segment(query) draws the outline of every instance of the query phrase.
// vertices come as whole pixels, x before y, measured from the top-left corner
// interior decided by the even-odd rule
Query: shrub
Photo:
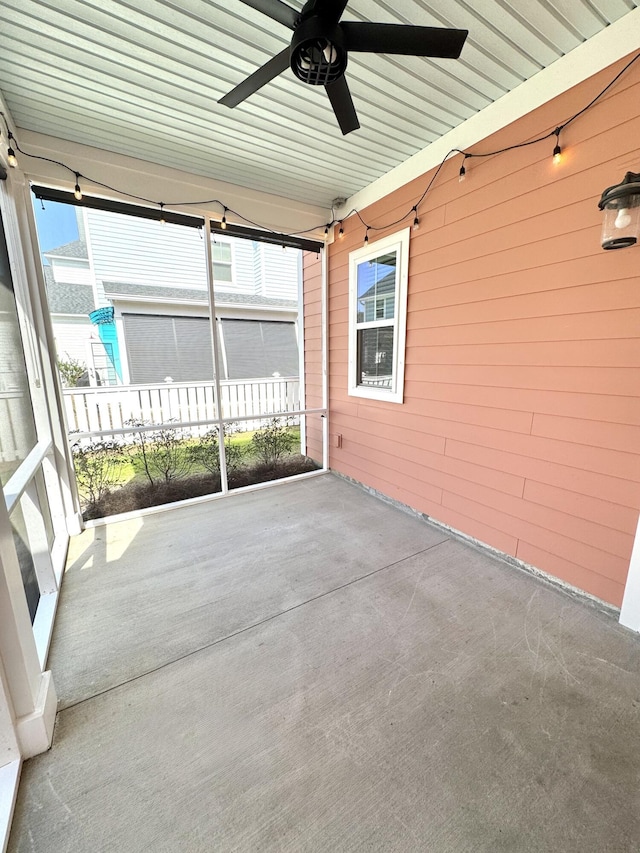
[[[87,369],[86,365],[80,361],[67,355],[66,359],[57,358],[57,364],[61,379],[64,387],[76,387],[78,380],[86,373]]]
[[[84,443],[77,441],[71,446],[79,493],[81,498],[89,510],[93,509],[108,493],[111,487],[118,485],[123,481],[121,475],[122,463],[126,460],[121,447],[116,441],[97,440]]]
[[[135,469],[144,473],[152,486],[188,475],[192,467],[192,460],[185,445],[185,436],[183,431],[170,427],[165,427],[155,431],[137,431],[133,433],[133,441],[129,449],[130,457]],[[148,421],[129,419],[124,425],[136,428],[150,425]]]
[[[213,475],[218,474],[220,470],[219,437],[219,432],[217,428],[207,432],[206,434],[195,440],[189,449],[189,455],[194,465],[200,466]],[[243,448],[233,441],[232,437],[238,430],[237,424],[229,423],[224,425],[224,443],[227,472],[233,472],[241,466],[243,459]]]
[[[251,442],[254,453],[263,464],[270,467],[276,467],[280,461],[292,451],[296,441],[296,436],[290,431],[290,419],[286,418],[283,423],[282,419],[275,417],[268,421],[267,425],[254,433]]]

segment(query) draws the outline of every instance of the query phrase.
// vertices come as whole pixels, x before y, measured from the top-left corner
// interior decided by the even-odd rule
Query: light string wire
[[[215,198],[197,201],[161,202],[125,191],[89,177],[61,161],[39,155],[32,154],[22,149],[17,139],[10,129],[5,114],[0,112],[10,147],[14,147],[16,151],[26,157],[59,166],[69,172],[78,182],[81,178],[90,183],[107,191],[158,207],[161,213],[166,206],[175,207],[218,205],[222,210],[222,215],[231,214],[244,223],[270,234],[293,237],[317,232],[324,228],[326,233],[335,224],[342,226],[343,221],[352,215],[356,216],[367,231],[380,231],[397,226],[413,215],[417,220],[418,209],[424,201],[446,162],[455,154],[461,154],[464,158],[463,163],[472,158],[484,158],[498,155],[540,143],[555,137],[559,143],[560,133],[595,105],[615,84],[633,64],[640,60],[640,52],[633,56],[602,90],[577,112],[553,129],[543,135],[492,151],[480,152],[456,148],[450,149],[441,161],[420,197],[405,214],[394,220],[375,225],[367,222],[358,209],[354,208],[337,218],[333,206],[330,210],[330,221],[302,230],[286,234],[253,221],[219,199]]]

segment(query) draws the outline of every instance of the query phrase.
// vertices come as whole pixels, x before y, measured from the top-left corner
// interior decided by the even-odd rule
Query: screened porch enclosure
[[[62,397],[82,510],[86,520],[231,490],[324,468],[324,441],[315,442],[313,453],[306,442],[311,419],[313,435],[323,434],[322,409],[305,410],[304,327],[301,308],[302,249],[215,232],[209,220],[179,215],[162,224],[153,211],[127,207],[119,212],[60,201],[60,192],[53,191],[55,198],[34,206],[40,235],[56,233],[55,218],[67,224],[57,232],[67,241],[54,248],[40,243],[54,336],[63,386]],[[321,329],[312,329],[314,348],[322,348]]]

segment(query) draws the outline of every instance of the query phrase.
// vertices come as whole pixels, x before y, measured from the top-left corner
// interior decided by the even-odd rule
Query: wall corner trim
[[[630,563],[619,620],[620,624],[636,632],[640,632],[640,516],[639,518]]]

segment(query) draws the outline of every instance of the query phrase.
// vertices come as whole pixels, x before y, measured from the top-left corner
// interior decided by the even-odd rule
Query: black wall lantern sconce
[[[599,202],[599,208],[604,211],[604,217],[601,240],[602,249],[616,249],[629,247],[637,244],[640,239],[640,173],[627,172],[622,181],[618,184],[605,189]]]

